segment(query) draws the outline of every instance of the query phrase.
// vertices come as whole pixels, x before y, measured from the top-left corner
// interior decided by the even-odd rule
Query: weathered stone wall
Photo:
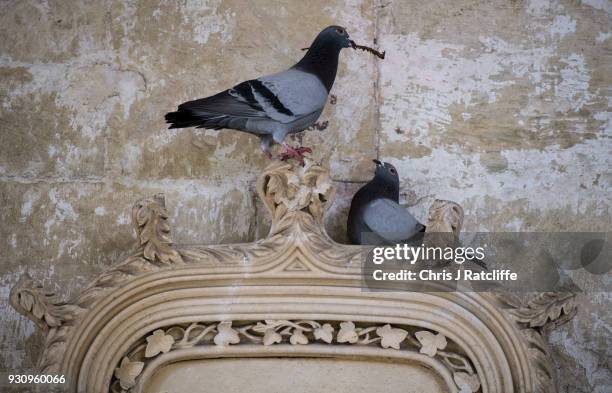
[[[303,144],[315,147],[314,158],[328,164],[340,193],[327,225],[333,237],[343,242],[346,212],[352,194],[371,174],[375,156],[397,165],[402,179],[403,198],[421,220],[434,198],[453,199],[465,207],[467,231],[550,231],[610,230],[612,103],[612,3],[608,0],[557,0],[307,1],[25,1],[0,2],[0,196],[2,225],[0,239],[0,368],[14,372],[33,366],[41,339],[32,325],[7,305],[8,290],[25,270],[69,297],[135,245],[130,222],[131,203],[142,196],[165,192],[178,243],[208,243],[248,241],[266,235],[267,219],[254,195],[254,180],[268,160],[260,153],[257,138],[231,131],[167,130],[162,115],[184,100],[209,95],[248,78],[284,69],[298,59],[319,29],[330,24],[343,24],[356,42],[376,43],[388,52],[383,62],[366,53],[344,50],[334,90],[335,104],[329,104],[320,120],[329,122],[327,129],[304,134]],[[564,392],[605,392],[612,382],[610,367],[610,293],[584,298],[578,317],[552,337]]]

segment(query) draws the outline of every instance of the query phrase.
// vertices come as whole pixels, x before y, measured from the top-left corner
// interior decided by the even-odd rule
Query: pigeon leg
[[[294,158],[303,166],[305,165],[304,160],[304,153],[310,153],[313,151],[307,147],[301,147],[293,148],[283,141],[282,146],[284,150],[280,156],[280,161],[284,161],[290,158]]]
[[[263,136],[261,137],[260,138],[260,145],[261,149],[264,153],[269,159],[273,159],[272,154],[270,150],[271,139],[270,136]]]

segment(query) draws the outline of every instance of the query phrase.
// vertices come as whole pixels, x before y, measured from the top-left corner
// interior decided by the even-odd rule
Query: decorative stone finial
[[[184,263],[182,258],[178,251],[173,247],[173,242],[170,236],[170,227],[167,221],[169,215],[165,206],[165,196],[161,193],[154,196],[141,199],[134,204],[132,211],[132,217],[139,243],[143,253],[144,258],[151,262],[159,261],[164,264],[180,264]]]
[[[458,236],[462,227],[464,215],[464,211],[460,205],[451,201],[436,199],[430,208],[428,214],[428,221],[427,232],[435,232],[439,233],[444,232],[451,232]]]
[[[440,247],[453,246],[458,241],[463,222],[464,214],[462,207],[457,203],[450,201],[436,199],[429,210],[425,239],[425,243],[430,246],[436,246]]]
[[[272,226],[271,233],[274,233],[280,222],[291,213],[302,212],[310,214],[318,224],[322,223],[325,210],[331,205],[335,196],[335,189],[327,171],[319,165],[308,162],[304,167],[286,162],[276,161],[269,165],[258,179],[257,186],[258,194],[272,215]]]

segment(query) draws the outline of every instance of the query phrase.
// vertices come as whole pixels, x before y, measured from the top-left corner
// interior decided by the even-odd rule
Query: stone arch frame
[[[337,244],[326,235],[323,225],[324,212],[333,201],[335,190],[327,172],[318,165],[295,166],[277,161],[264,170],[258,181],[258,193],[273,217],[269,237],[254,243],[205,246],[175,246],[171,240],[164,197],[160,195],[138,201],[132,211],[139,243],[139,250],[102,274],[76,298],[65,303],[24,275],[11,292],[11,305],[46,331],[45,347],[39,363],[40,372],[66,374],[69,392],[142,392],[148,380],[163,365],[183,360],[230,357],[317,357],[381,359],[422,364],[438,375],[451,392],[525,392],[556,392],[555,378],[543,331],[572,317],[575,313],[574,294],[543,292],[524,304],[509,296],[470,292],[363,292],[360,264],[370,248]],[[445,209],[456,211],[456,205],[439,200],[429,218],[439,232],[444,226]],[[452,226],[446,225],[450,232],[457,229],[456,217]]]

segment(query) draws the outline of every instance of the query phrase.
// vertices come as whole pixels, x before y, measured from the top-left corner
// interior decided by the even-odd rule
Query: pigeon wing
[[[212,96],[182,103],[176,112],[167,113],[165,117],[171,128],[195,127],[213,129],[229,128],[244,129],[249,120],[269,120],[284,124],[291,123],[317,112],[321,112],[327,100],[327,90],[315,75],[293,69],[279,73],[243,82],[229,89]]]
[[[323,109],[327,96],[327,91],[317,77],[311,74],[297,70],[291,69],[283,72],[240,83],[232,88],[212,96],[179,104],[179,110],[189,111],[195,115],[212,116],[227,116],[245,118],[265,118],[277,121],[281,123],[290,123],[299,118]]]
[[[392,243],[408,240],[420,231],[423,227],[407,210],[391,199],[379,198],[369,203],[364,210],[364,220],[370,230],[385,240]]]
[[[270,119],[254,97],[249,80],[229,89],[212,96],[182,103],[175,112],[170,112],[165,115],[166,121],[171,124],[169,128],[178,128],[193,127],[211,129],[231,128],[238,129],[245,129],[247,122],[251,119],[266,120]]]
[[[237,85],[232,88],[212,96],[191,101],[179,105],[179,111],[186,110],[195,114],[218,115],[251,118],[263,118],[267,117],[266,113],[254,97],[250,83],[253,81],[246,81]]]
[[[327,90],[316,75],[294,69],[290,69],[283,72],[259,78],[253,82],[253,93],[258,103],[263,109],[269,117],[280,122],[285,123],[294,121],[299,118],[309,115],[313,113],[322,111],[327,101]]]

